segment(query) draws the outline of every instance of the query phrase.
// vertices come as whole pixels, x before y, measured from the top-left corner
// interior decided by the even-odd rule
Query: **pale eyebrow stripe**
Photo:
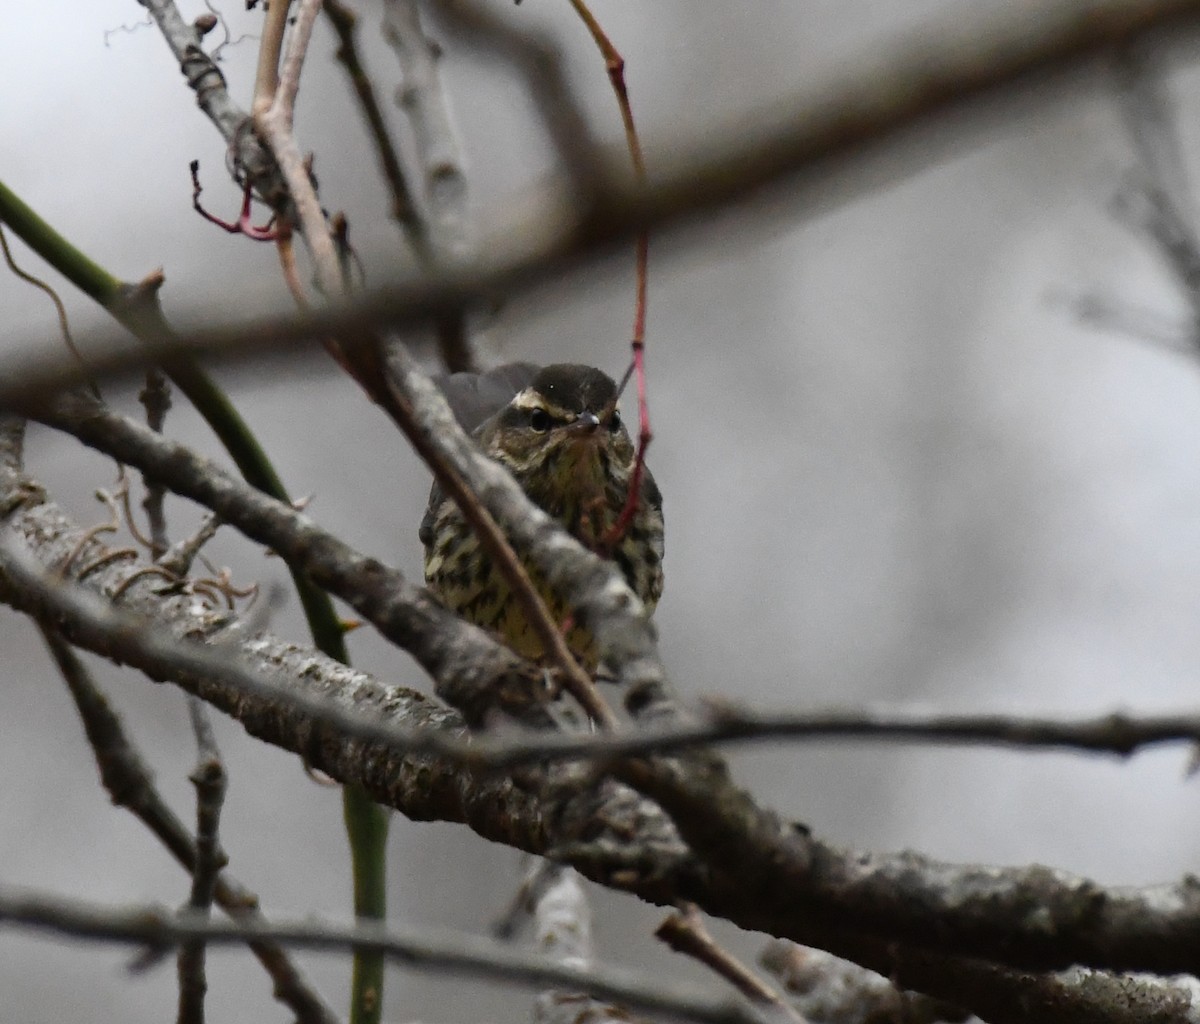
[[[548,402],[532,388],[526,388],[515,396],[510,402],[510,406],[524,411],[541,410],[546,412],[554,418],[564,420],[573,418],[573,415],[560,407]]]
[[[520,392],[511,400],[510,405],[520,409],[527,410],[540,409],[544,408],[544,403],[532,388],[527,388]]]

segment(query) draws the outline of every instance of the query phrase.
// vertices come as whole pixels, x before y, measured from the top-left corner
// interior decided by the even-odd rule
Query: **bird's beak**
[[[589,437],[595,434],[600,424],[598,417],[593,412],[584,412],[578,416],[576,420],[567,427],[567,431],[572,437],[581,438]]]

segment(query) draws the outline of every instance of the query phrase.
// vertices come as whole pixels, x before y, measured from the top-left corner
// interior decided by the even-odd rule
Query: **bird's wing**
[[[529,362],[515,362],[502,365],[483,373],[458,373],[438,378],[437,382],[463,429],[469,433],[474,432],[479,426],[506,406],[513,397],[532,382],[540,367]]]
[[[651,506],[661,512],[663,503],[662,494],[657,484],[648,468],[645,467],[641,490],[643,497],[649,502]]]
[[[465,432],[474,433],[485,422],[506,406],[513,397],[531,383],[540,368],[535,363],[515,362],[501,365],[483,373],[462,372],[440,377],[435,380]],[[419,529],[420,540],[427,549],[433,546],[433,532],[437,509],[441,502],[441,491],[435,480],[432,487],[427,508]]]

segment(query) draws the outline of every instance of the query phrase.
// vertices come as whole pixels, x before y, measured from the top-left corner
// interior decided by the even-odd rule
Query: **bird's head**
[[[617,388],[613,380],[597,368],[573,364],[558,364],[545,367],[480,430],[480,441],[491,456],[506,465],[535,499],[560,499],[579,493],[602,493],[606,483],[625,483],[633,466],[635,448],[616,408]]]

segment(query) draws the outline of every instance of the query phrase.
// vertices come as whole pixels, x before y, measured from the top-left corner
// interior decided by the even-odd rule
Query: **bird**
[[[507,468],[529,498],[587,548],[613,561],[650,615],[663,590],[664,523],[661,492],[648,470],[644,470],[632,517],[618,538],[610,534],[626,505],[637,451],[616,407],[619,390],[611,377],[595,367],[577,364],[537,365],[518,361],[481,373],[454,373],[437,381],[462,428],[472,435],[485,454]],[[419,532],[425,550],[424,573],[427,585],[443,604],[473,624],[486,628],[522,657],[545,665],[549,656],[508,586],[455,503],[435,482]],[[591,633],[574,621],[570,609],[546,587],[535,567],[527,563],[525,567],[559,627],[566,627],[566,644],[583,668],[594,675],[599,665]]]

